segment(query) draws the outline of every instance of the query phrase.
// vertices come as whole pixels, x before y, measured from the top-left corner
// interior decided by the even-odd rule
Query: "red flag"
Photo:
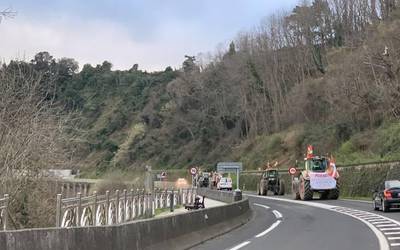
[[[307,154],[306,158],[309,159],[313,158],[314,157],[313,152],[313,146],[312,145],[308,145],[307,150]]]

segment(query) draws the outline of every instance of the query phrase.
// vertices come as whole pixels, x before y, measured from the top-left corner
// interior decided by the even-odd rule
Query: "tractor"
[[[314,193],[319,193],[320,199],[338,199],[339,195],[339,174],[336,168],[333,157],[313,156],[313,147],[308,145],[307,156],[304,160],[304,166],[300,166],[301,170],[292,176],[292,193],[294,199],[309,200],[313,199]]]
[[[259,187],[258,194],[261,195],[267,195],[269,190],[270,191],[275,195],[284,195],[285,191],[285,187],[284,180],[282,180],[277,169],[267,169],[262,175],[262,176],[259,183]]]

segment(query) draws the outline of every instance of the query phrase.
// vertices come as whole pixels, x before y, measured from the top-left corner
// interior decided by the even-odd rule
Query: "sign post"
[[[194,181],[195,183],[194,178],[195,180],[194,176],[195,177],[197,173],[197,168],[196,167],[192,167],[190,170],[190,173],[192,177],[192,187],[195,187],[195,184]]]
[[[290,175],[295,175],[297,171],[298,170],[294,167],[290,167],[288,171]]]

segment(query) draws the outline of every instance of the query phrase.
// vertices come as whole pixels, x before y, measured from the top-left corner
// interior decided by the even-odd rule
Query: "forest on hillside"
[[[145,72],[135,63],[130,70],[112,70],[112,63],[106,61],[99,65],[84,65],[80,69],[78,62],[70,58],[56,59],[47,52],[40,52],[30,61],[13,61],[2,66],[1,73],[6,78],[22,78],[25,82],[34,81],[34,90],[27,96],[14,93],[2,99],[13,98],[31,107],[31,94],[37,101],[40,113],[32,117],[45,124],[57,124],[53,134],[64,141],[51,148],[62,154],[56,164],[47,159],[40,163],[44,166],[67,166],[79,169],[87,176],[99,176],[115,170],[142,170],[147,163],[156,168],[180,168],[197,165],[209,168],[222,159],[243,161],[248,168],[258,168],[270,161],[278,161],[284,164],[301,156],[305,145],[312,143],[322,153],[336,153],[343,162],[400,158],[399,120],[400,116],[399,88],[400,64],[400,13],[398,0],[316,0],[302,2],[290,12],[267,17],[251,31],[241,32],[225,51],[219,51],[205,64],[199,64],[195,56],[186,56],[181,69],[167,68],[160,72]],[[20,81],[2,81],[1,88],[23,88]],[[12,125],[2,122],[2,131],[9,131]],[[0,161],[9,160],[6,154]],[[8,109],[9,102],[1,106]]]

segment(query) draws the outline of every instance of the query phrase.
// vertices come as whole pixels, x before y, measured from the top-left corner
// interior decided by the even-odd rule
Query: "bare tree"
[[[64,135],[66,124],[64,116],[59,113],[51,101],[45,98],[41,92],[42,75],[31,68],[29,64],[22,62],[12,62],[0,69],[0,189],[2,193],[7,193],[11,196],[12,214],[12,220],[15,228],[37,225],[45,226],[49,220],[45,214],[50,212],[54,207],[46,205],[46,201],[51,201],[54,197],[53,190],[48,188],[48,184],[43,177],[43,170],[61,167],[68,163],[68,157],[66,146],[68,140]],[[39,197],[42,202],[38,202]]]
[[[16,16],[17,12],[14,11],[10,8],[8,8],[2,11],[0,11],[0,22],[4,19],[10,18],[14,18]]]

